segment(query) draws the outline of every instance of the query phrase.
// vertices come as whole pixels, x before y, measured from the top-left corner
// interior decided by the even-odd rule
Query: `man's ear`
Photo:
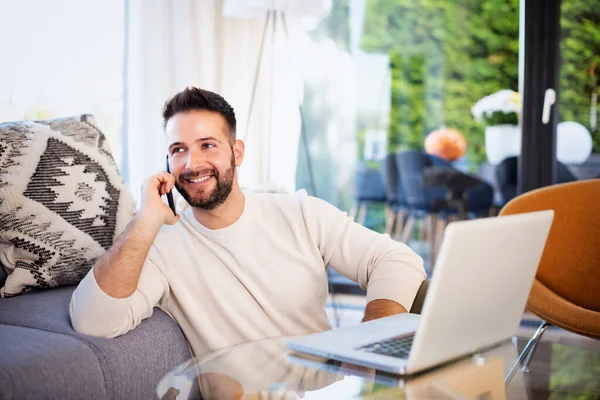
[[[245,150],[245,145],[243,141],[238,139],[234,143],[232,147],[233,152],[235,160],[235,164],[237,168],[241,165],[244,158]]]

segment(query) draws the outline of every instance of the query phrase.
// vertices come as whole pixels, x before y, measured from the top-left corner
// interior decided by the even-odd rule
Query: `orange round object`
[[[454,161],[462,157],[466,151],[466,141],[461,133],[454,129],[447,128],[443,128],[434,131],[429,134],[425,140],[424,146],[427,153],[441,158],[448,161]]]

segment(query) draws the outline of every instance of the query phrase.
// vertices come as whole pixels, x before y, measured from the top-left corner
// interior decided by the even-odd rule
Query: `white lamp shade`
[[[304,16],[321,17],[327,14],[331,7],[331,1],[323,0],[224,0],[223,17],[242,18],[264,17],[268,11],[281,11],[291,16]]]
[[[564,164],[582,164],[588,159],[592,151],[593,144],[591,136],[588,130],[581,124],[571,121],[567,121],[557,124],[557,159]]]

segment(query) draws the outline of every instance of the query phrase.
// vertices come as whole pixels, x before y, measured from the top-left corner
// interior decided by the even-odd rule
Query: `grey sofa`
[[[118,338],[108,339],[92,337],[75,332],[71,325],[68,309],[74,286],[32,292],[12,298],[0,299],[0,399],[152,399],[156,385],[168,371],[191,357],[187,343],[178,325],[166,314],[156,308],[152,317],[145,320],[134,330]],[[0,265],[0,286],[2,286],[6,277],[3,269]]]

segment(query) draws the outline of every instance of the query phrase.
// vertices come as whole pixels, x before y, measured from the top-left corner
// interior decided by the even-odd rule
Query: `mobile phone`
[[[174,201],[172,191],[168,191],[166,195],[167,196],[168,204],[172,211],[173,211],[174,215],[177,215]],[[169,157],[167,154],[166,159],[166,172],[169,173],[170,173],[169,161]]]

